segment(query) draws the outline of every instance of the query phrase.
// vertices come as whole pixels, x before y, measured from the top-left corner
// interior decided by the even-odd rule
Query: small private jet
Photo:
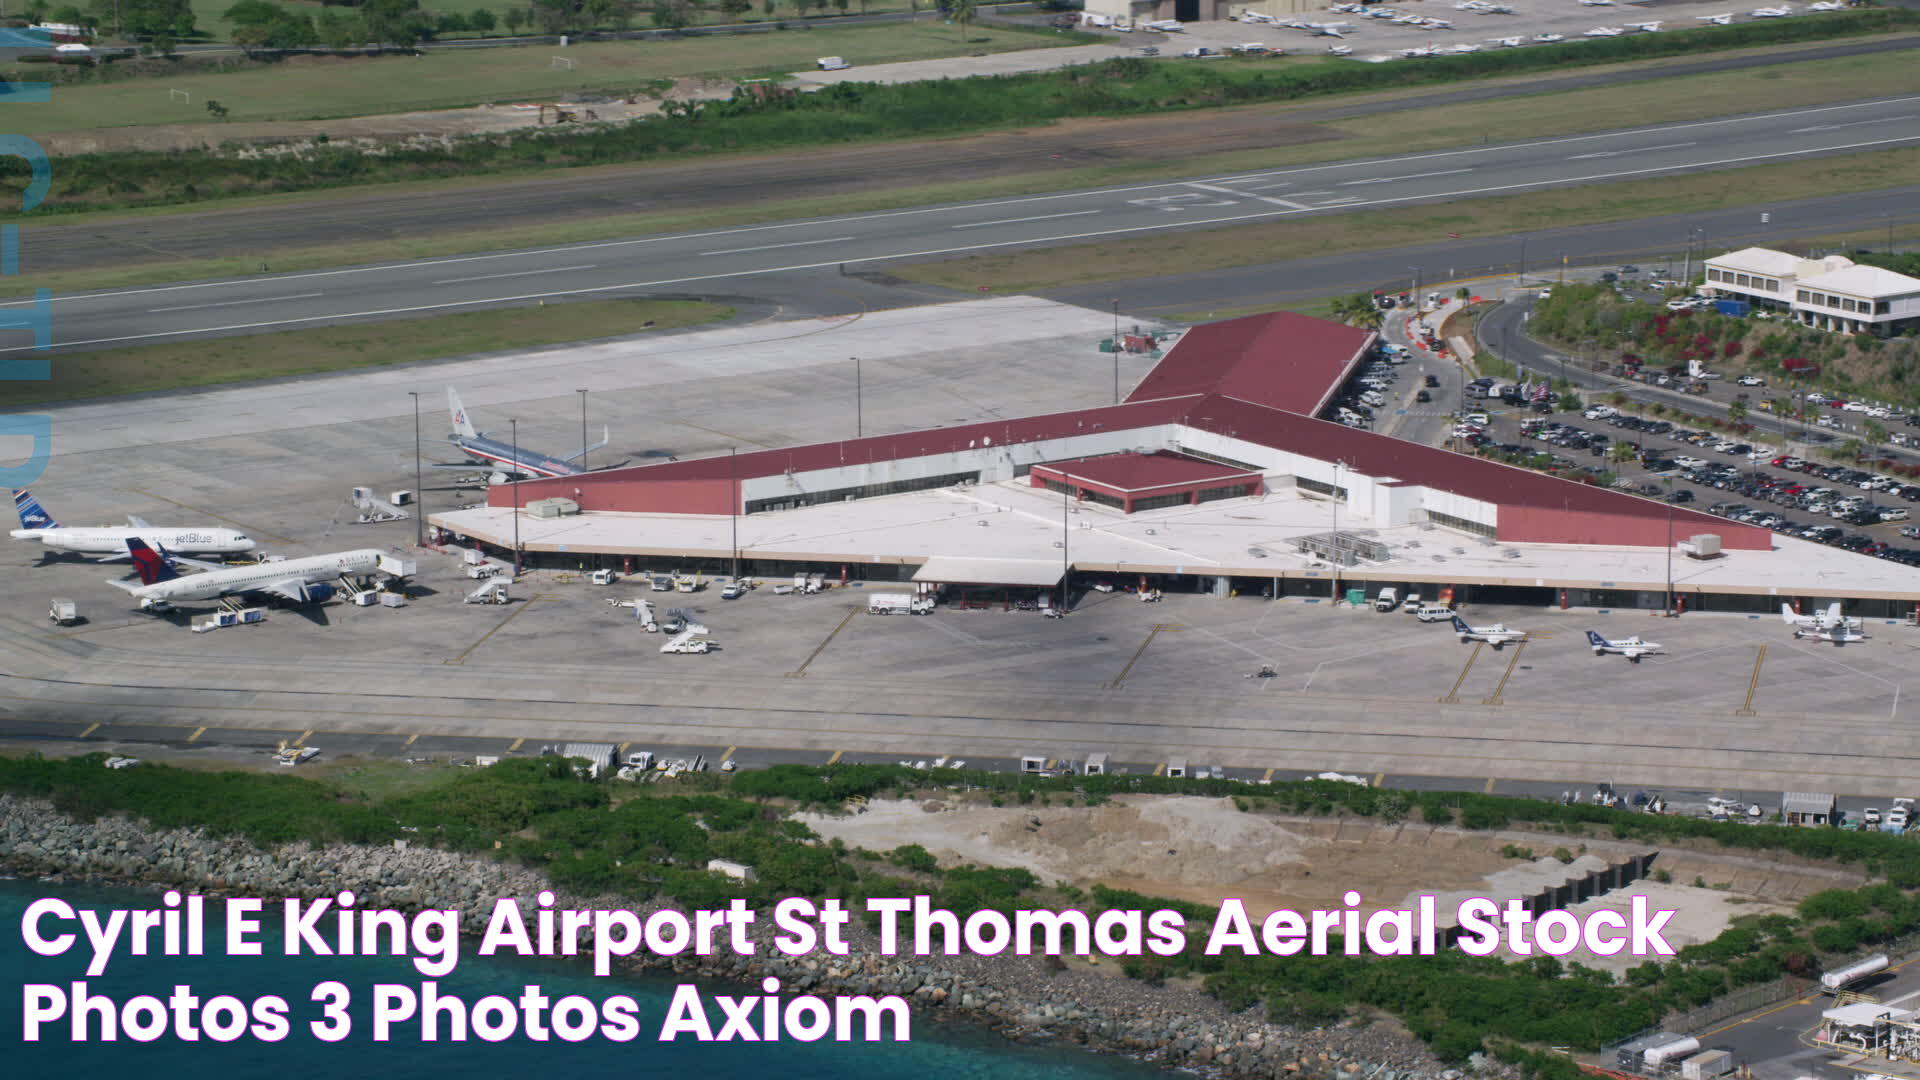
[[[1473,641],[1485,642],[1497,650],[1507,644],[1525,642],[1528,632],[1521,630],[1512,630],[1499,623],[1481,627],[1471,626],[1456,615],[1452,620],[1452,627],[1462,643]]]
[[[1781,616],[1784,623],[1797,629],[1829,630],[1836,629],[1859,631],[1864,625],[1859,618],[1843,616],[1840,602],[1833,602],[1823,611],[1805,615],[1795,614],[1788,603],[1781,604]]]
[[[1817,0],[1808,7],[1808,11],[1825,12],[1845,10],[1847,6],[1842,0]]]
[[[1651,33],[1660,31],[1662,26],[1662,21],[1647,21],[1649,22],[1631,23],[1626,24],[1627,28],[1647,33]]]
[[[1733,17],[1732,13],[1722,13],[1718,14],[1695,16],[1696,20],[1709,23],[1716,25],[1729,25]]]
[[[1790,16],[1793,12],[1789,6],[1782,5],[1777,7],[1764,7],[1755,9],[1749,13],[1753,18],[1773,18]]]
[[[1820,627],[1797,627],[1793,632],[1794,638],[1830,642],[1838,646],[1867,640],[1867,636],[1860,630],[1844,626]]]
[[[1489,44],[1493,44],[1503,48],[1512,48],[1521,47],[1524,40],[1520,37],[1506,37],[1493,39],[1489,39]]]
[[[1630,662],[1637,663],[1642,657],[1663,651],[1659,643],[1645,641],[1636,635],[1623,639],[1609,639],[1590,629],[1587,634],[1591,649],[1597,657],[1611,652],[1625,656]]]
[[[1624,31],[1620,28],[1616,27],[1596,27],[1584,32],[1584,36],[1591,37],[1611,37],[1623,35]]]
[[[1553,33],[1541,33],[1534,36],[1534,42],[1542,44],[1548,44],[1561,42],[1565,40],[1564,35]]]
[[[1328,47],[1327,52],[1331,55],[1340,57],[1351,56],[1353,52],[1352,46],[1342,45],[1333,45]]]

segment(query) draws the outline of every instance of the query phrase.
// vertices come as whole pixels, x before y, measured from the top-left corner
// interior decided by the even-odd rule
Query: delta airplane
[[[1511,630],[1498,623],[1483,627],[1472,627],[1456,615],[1452,620],[1452,626],[1462,643],[1477,640],[1485,642],[1498,651],[1504,644],[1525,642],[1527,631]]]
[[[603,440],[564,458],[553,457],[491,437],[476,429],[469,419],[456,392],[450,386],[448,396],[453,432],[448,439],[472,459],[469,463],[453,464],[434,463],[433,468],[472,470],[477,464],[493,467],[491,482],[498,483],[520,478],[548,478],[581,474],[587,471],[578,463],[588,452],[608,446],[608,432],[603,429]]]
[[[167,552],[150,547],[137,536],[124,541],[139,577],[138,584],[109,578],[109,583],[135,596],[142,611],[167,612],[175,603],[215,600],[238,594],[265,594],[301,604],[317,604],[331,598],[338,591],[331,581],[345,576],[371,573],[380,569],[384,553],[378,549],[364,549],[292,559],[234,568],[187,559],[176,560],[203,568],[205,572],[182,577]]]
[[[1623,639],[1614,640],[1606,638],[1596,632],[1589,630],[1587,635],[1591,648],[1596,656],[1611,652],[1625,656],[1629,661],[1637,664],[1642,657],[1663,651],[1659,643],[1647,642],[1636,635]]]
[[[238,554],[253,550],[256,541],[232,528],[198,528],[156,527],[136,516],[128,516],[126,527],[66,527],[51,518],[28,489],[15,489],[13,501],[22,527],[9,533],[14,539],[38,542],[49,552],[65,552],[95,557],[95,561],[115,561],[128,558],[125,542],[134,536],[169,550],[214,555]]]
[[[1797,628],[1802,628],[1822,631],[1836,629],[1859,631],[1863,625],[1862,619],[1842,616],[1840,602],[1834,602],[1823,612],[1807,615],[1796,615],[1789,604],[1783,603],[1781,607],[1781,616],[1785,624]]]

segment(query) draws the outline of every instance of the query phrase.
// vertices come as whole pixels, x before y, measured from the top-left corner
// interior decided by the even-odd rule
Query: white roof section
[[[1391,556],[1380,563],[1365,562],[1341,575],[1383,582],[1489,584],[1663,591],[1668,565],[1666,548],[1496,543],[1441,527],[1384,526],[1343,505],[1335,522],[1331,503],[1283,488],[1258,496],[1128,513],[1095,504],[1075,506],[1063,528],[1060,496],[1018,480],[839,502],[738,517],[739,555],[748,559],[915,565],[940,557],[1031,561],[1058,579],[1064,530],[1076,573],[1332,577],[1295,550],[1296,540],[1338,529],[1388,546]],[[1802,540],[1776,536],[1772,551],[1731,550],[1710,561],[1675,556],[1671,561],[1675,591],[1817,597],[1879,597],[1920,601],[1920,569]],[[727,558],[732,554],[727,515],[589,512],[561,518],[521,517],[522,547],[537,551]],[[513,542],[512,508],[483,507],[430,516],[431,523],[505,547]]]
[[[1784,792],[1782,813],[1796,813],[1831,814],[1835,807],[1836,795],[1824,793]]]
[[[1853,1027],[1873,1026],[1882,1019],[1905,1020],[1913,1016],[1912,1012],[1893,1008],[1886,1005],[1868,1002],[1857,1002],[1822,1011],[1823,1020],[1837,1025]]]
[[[1785,252],[1757,247],[1750,247],[1708,259],[1708,264],[1733,269],[1751,274],[1756,273],[1772,277],[1794,277],[1803,261],[1800,257]]]
[[[1888,298],[1920,293],[1920,279],[1911,277],[1878,267],[1862,265],[1854,265],[1832,272],[1798,280],[1797,285],[1802,288],[1828,290],[1866,298]]]
[[[912,581],[945,584],[982,584],[1051,587],[1058,585],[1065,575],[1066,566],[1062,560],[1044,560],[951,556],[937,555],[928,559],[912,577]]]

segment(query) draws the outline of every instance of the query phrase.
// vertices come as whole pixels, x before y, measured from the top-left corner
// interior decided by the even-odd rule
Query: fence
[[[1696,1008],[1670,1014],[1662,1021],[1661,1027],[1681,1034],[1693,1034],[1721,1021],[1803,995],[1819,986],[1816,980],[1793,976],[1784,976],[1771,982],[1741,988]]]

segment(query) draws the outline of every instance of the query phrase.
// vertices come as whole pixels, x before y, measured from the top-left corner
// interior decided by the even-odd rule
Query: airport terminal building
[[[1842,599],[1856,615],[1903,618],[1920,603],[1920,571],[1638,497],[1317,419],[1376,345],[1374,333],[1289,312],[1210,323],[1187,331],[1123,401],[1071,411],[648,465],[494,487],[484,507],[433,515],[429,521],[455,541],[479,545],[536,566],[688,570],[770,576],[805,570],[837,579],[993,590],[1079,588],[1102,582],[1229,595],[1336,597],[1386,586],[1466,602],[1660,609],[1671,592],[1685,609],[1766,612]]]

